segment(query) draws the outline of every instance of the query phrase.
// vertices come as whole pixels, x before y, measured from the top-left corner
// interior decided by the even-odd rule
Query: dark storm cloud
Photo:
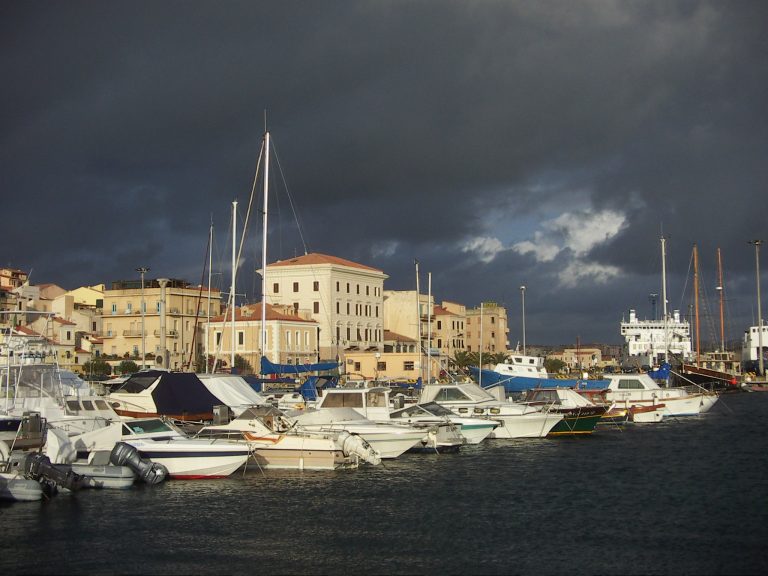
[[[230,202],[237,197],[244,211],[253,178],[266,109],[279,160],[302,225],[301,236],[292,229],[293,212],[285,199],[271,208],[271,259],[291,256],[308,248],[377,266],[391,276],[386,288],[414,289],[414,257],[433,275],[434,296],[475,306],[484,298],[508,304],[515,345],[521,284],[526,284],[528,341],[618,340],[618,322],[629,307],[643,311],[660,283],[659,235],[669,235],[670,292],[678,301],[684,289],[691,247],[696,241],[710,270],[716,247],[722,247],[733,314],[740,317],[734,336],[747,325],[754,295],[754,253],[746,240],[765,236],[768,129],[766,115],[767,42],[763,30],[768,10],[764,2],[625,2],[560,0],[528,2],[5,2],[0,9],[0,71],[5,89],[0,92],[0,167],[6,247],[3,263],[33,270],[33,282],[55,282],[67,287],[132,277],[137,266],[149,265],[154,273],[200,281],[210,218],[215,221],[220,269],[226,270]],[[251,239],[243,291],[251,294],[259,241]]]

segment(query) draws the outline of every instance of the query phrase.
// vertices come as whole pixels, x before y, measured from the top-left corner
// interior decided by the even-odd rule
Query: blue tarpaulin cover
[[[298,374],[319,371],[329,371],[338,369],[339,364],[336,362],[330,362],[310,364],[275,364],[271,362],[265,357],[261,357],[261,374]]]

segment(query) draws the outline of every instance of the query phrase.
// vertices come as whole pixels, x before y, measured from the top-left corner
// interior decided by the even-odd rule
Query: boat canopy
[[[308,364],[274,364],[265,357],[261,356],[261,374],[299,374],[308,372],[323,371],[329,371],[338,369],[339,365],[337,362],[331,362]]]
[[[212,414],[214,406],[224,403],[213,394],[209,390],[194,373],[171,372],[155,370],[137,372],[126,380],[116,392],[120,393],[139,394],[157,382],[151,393],[157,413],[162,415],[195,414]]]

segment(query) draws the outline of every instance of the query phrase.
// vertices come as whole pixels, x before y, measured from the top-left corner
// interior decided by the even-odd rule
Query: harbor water
[[[711,412],[700,417],[672,419],[660,423],[600,429],[589,437],[519,440],[489,440],[455,454],[408,454],[379,466],[327,473],[262,471],[252,467],[225,480],[177,481],[119,491],[62,492],[46,502],[0,504],[2,527],[0,570],[3,574],[627,574],[768,574],[768,464],[765,442],[768,419],[768,393],[725,394]]]

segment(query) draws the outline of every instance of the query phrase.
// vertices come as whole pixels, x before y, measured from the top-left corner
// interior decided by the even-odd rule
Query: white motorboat
[[[426,441],[426,434],[424,430],[401,424],[381,422],[375,422],[363,417],[354,408],[336,408],[310,409],[301,411],[287,412],[286,416],[294,422],[297,430],[332,432],[345,431],[361,437],[368,442],[382,459],[389,459],[396,458],[417,445]]]
[[[379,424],[395,424],[408,427],[412,430],[422,430],[422,441],[414,444],[408,449],[412,451],[443,452],[457,451],[465,441],[460,433],[460,427],[456,424],[444,419],[433,422],[418,422],[406,423],[402,421],[395,422],[390,417],[390,388],[381,386],[374,386],[369,388],[333,388],[325,389],[322,396],[315,402],[315,408],[320,411],[329,409],[350,408],[358,413],[360,417]]]
[[[605,394],[606,400],[615,404],[620,407],[664,405],[661,413],[665,416],[686,416],[702,414],[710,410],[718,399],[718,395],[701,389],[697,393],[687,387],[667,388],[661,387],[646,373],[634,373],[632,374],[606,374],[609,384]]]
[[[435,402],[427,402],[414,404],[392,411],[389,416],[395,421],[401,420],[411,424],[417,423],[424,424],[433,424],[448,421],[460,427],[460,433],[465,439],[467,444],[478,444],[491,434],[501,423],[497,421],[467,416],[462,416]]]
[[[544,437],[563,419],[562,415],[546,410],[546,408],[524,405],[505,399],[504,389],[500,386],[484,390],[474,383],[465,382],[452,384],[439,383],[424,385],[419,402],[435,402],[458,414],[498,421],[500,425],[489,434],[488,438],[521,438]],[[496,391],[497,396],[492,395],[491,391]]]
[[[219,439],[191,438],[170,422],[159,418],[134,418],[115,423],[97,432],[82,435],[74,439],[74,446],[78,454],[100,451],[111,451],[119,444],[126,444],[135,448],[140,459],[159,464],[166,469],[168,477],[177,479],[222,478],[230,475],[247,461],[250,453],[249,448],[241,443]],[[152,470],[146,470],[149,483],[155,483],[155,477],[160,473]]]
[[[283,416],[282,412],[275,408],[260,407],[247,409],[237,418],[225,424],[205,426],[196,434],[195,438],[236,440],[247,445],[251,451],[251,460],[262,469],[331,470],[343,468],[356,468],[362,461],[376,466],[381,460],[377,452],[359,436],[355,436],[344,430],[326,432],[295,429],[294,424]]]

